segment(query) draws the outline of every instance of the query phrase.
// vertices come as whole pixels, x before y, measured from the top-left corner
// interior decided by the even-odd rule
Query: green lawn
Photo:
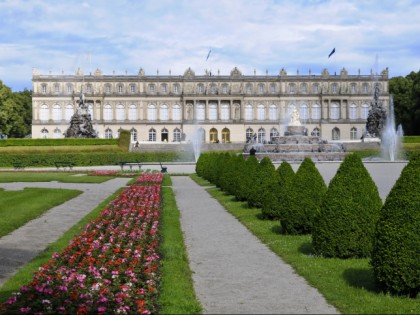
[[[380,292],[375,285],[373,274],[368,259],[328,259],[314,256],[311,243],[311,236],[298,236],[282,235],[278,221],[262,220],[261,209],[249,208],[245,202],[237,202],[234,197],[228,195],[216,188],[209,188],[209,193],[216,199],[234,216],[275,253],[294,268],[298,274],[304,277],[312,286],[317,288],[325,297],[327,301],[336,307],[340,312],[348,314],[420,314],[420,297],[413,299],[402,297],[394,297]]]
[[[85,175],[81,176],[74,176],[77,174],[87,174],[83,172],[33,172],[25,171],[13,172],[2,171],[0,174],[0,182],[4,183],[11,182],[44,182],[55,181],[69,183],[101,183],[110,180],[116,177],[110,176],[89,176]]]
[[[51,208],[61,204],[77,196],[82,192],[77,190],[57,189],[31,188],[25,188],[24,190],[14,191],[0,190],[0,237],[4,236],[23,225],[27,223],[27,222],[40,216]]]

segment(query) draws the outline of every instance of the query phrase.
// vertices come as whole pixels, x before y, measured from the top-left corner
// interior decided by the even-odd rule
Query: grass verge
[[[195,297],[195,293],[193,288],[191,271],[189,267],[189,261],[183,239],[180,223],[180,214],[176,204],[174,193],[171,188],[167,187],[162,187],[163,201],[161,221],[161,235],[162,239],[161,246],[161,254],[162,258],[160,292],[158,303],[161,308],[160,314],[196,314],[201,313],[202,307]]]
[[[228,195],[216,188],[209,188],[209,193],[224,206],[226,210],[234,216],[275,253],[294,268],[298,274],[304,277],[312,286],[316,288],[324,295],[328,302],[335,306],[340,312],[348,314],[420,314],[420,298],[414,299],[402,297],[397,297],[382,293],[376,287],[372,271],[369,265],[369,259],[330,259],[314,256],[311,241],[311,236],[292,236],[280,234],[280,225],[278,221],[263,220],[261,216],[261,210],[256,208],[249,208],[245,202],[237,202],[233,196]]]
[[[40,216],[51,208],[59,205],[81,194],[82,192],[78,190],[56,189],[32,188],[25,188],[24,190],[12,191],[0,190],[0,237],[4,236],[27,223],[27,222]]]
[[[37,172],[26,171],[10,172],[5,172],[1,171],[0,174],[0,182],[4,183],[11,182],[42,182],[57,181],[65,183],[102,183],[114,178],[115,176],[75,176],[77,174],[87,174],[83,172],[47,172],[43,171]]]

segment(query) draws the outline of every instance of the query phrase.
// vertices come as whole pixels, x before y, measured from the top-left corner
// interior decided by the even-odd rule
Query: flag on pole
[[[328,56],[329,59],[335,52],[335,47],[330,53]]]
[[[211,50],[209,50],[206,60],[207,61],[208,60],[211,53]]]

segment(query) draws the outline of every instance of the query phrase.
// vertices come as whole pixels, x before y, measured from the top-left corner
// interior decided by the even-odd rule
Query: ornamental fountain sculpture
[[[70,121],[70,126],[64,134],[66,138],[98,138],[96,131],[93,129],[91,115],[89,112],[88,106],[86,105],[84,96],[81,90],[80,96],[79,105],[75,112]]]

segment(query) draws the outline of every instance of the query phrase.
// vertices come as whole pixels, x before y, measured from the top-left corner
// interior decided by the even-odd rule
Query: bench
[[[162,164],[163,163],[159,162],[161,167],[161,173],[167,173],[167,167],[162,166]]]
[[[62,167],[64,170],[67,167],[71,170],[74,165],[72,162],[66,161],[56,161],[55,164],[56,168],[59,169]]]
[[[13,165],[15,169],[24,169],[25,166],[24,165],[22,162],[12,162],[12,166]]]
[[[129,166],[130,170],[132,170],[132,167],[136,165],[138,166],[140,172],[141,168],[142,165],[141,162],[133,162],[123,161],[119,161],[118,164],[120,165],[121,169],[122,170],[123,170],[125,165]]]

